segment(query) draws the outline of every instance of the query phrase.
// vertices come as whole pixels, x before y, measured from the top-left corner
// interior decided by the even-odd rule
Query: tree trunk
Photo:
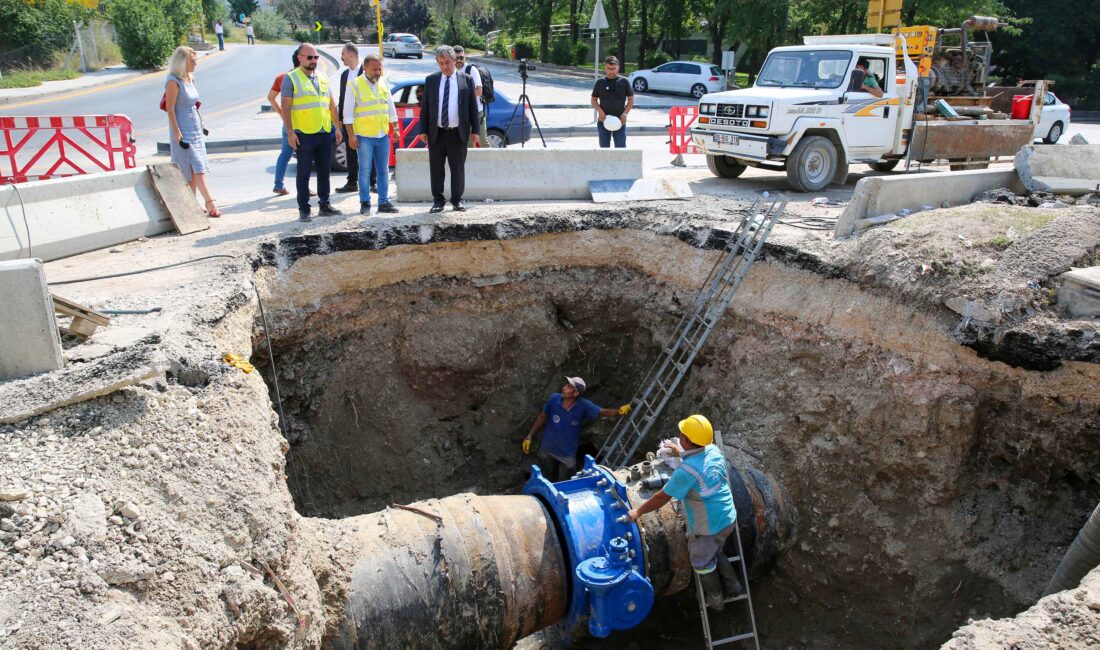
[[[648,41],[648,0],[640,0],[641,22],[641,34],[639,43],[637,69],[641,70],[647,68],[646,64]]]
[[[722,56],[723,44],[724,20],[715,19],[708,24],[708,28],[713,45],[712,48],[712,63],[715,65],[720,65]]]
[[[571,42],[574,46],[577,42],[579,37],[578,4],[579,0],[570,0],[570,18],[569,20]]]

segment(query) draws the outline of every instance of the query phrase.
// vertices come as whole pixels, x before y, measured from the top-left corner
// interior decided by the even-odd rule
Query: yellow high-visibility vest
[[[293,130],[308,134],[314,134],[322,131],[331,132],[333,127],[330,111],[330,101],[327,79],[322,75],[318,74],[317,79],[319,87],[319,92],[307,74],[299,66],[289,74],[294,90],[291,105],[291,121]]]
[[[389,104],[390,92],[386,83],[380,78],[373,91],[365,76],[359,76],[353,86],[356,100],[354,111],[354,131],[357,136],[368,137],[381,137],[388,134],[390,121]]]

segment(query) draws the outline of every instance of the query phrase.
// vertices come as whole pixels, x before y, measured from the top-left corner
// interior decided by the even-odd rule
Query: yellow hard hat
[[[678,427],[681,433],[685,435],[691,442],[699,446],[705,446],[713,443],[713,427],[707,418],[698,414],[694,414],[679,422]]]

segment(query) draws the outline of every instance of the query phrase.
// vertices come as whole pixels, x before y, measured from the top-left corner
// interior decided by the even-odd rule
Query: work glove
[[[521,448],[524,454],[530,454],[531,446],[531,442],[532,442],[530,438],[525,438],[522,442]]]
[[[632,408],[629,404],[625,404],[619,407],[618,412],[620,416],[627,416],[631,412]]]

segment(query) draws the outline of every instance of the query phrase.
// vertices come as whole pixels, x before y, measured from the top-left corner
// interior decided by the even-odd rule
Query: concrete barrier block
[[[1100,318],[1100,266],[1076,269],[1061,274],[1062,283],[1058,289],[1056,298],[1058,306],[1063,309],[1068,316],[1075,318]]]
[[[634,180],[642,177],[642,151],[633,149],[568,149],[518,148],[512,147],[500,149],[469,149],[465,167],[465,199],[475,201],[488,199],[505,200],[591,199],[588,183],[594,180]],[[427,149],[402,149],[397,151],[396,173],[397,196],[400,201],[431,201],[428,153]],[[445,186],[445,194],[449,195],[449,178]]]
[[[867,177],[858,181],[853,195],[844,211],[838,219],[835,233],[838,238],[848,237],[864,227],[889,220],[878,218],[893,215],[903,209],[917,210],[924,205],[931,205],[938,208],[945,202],[951,205],[968,204],[976,194],[987,190],[1005,187],[1021,192],[1022,188],[1014,170],[968,170],[964,171]]]
[[[0,330],[4,333],[0,339],[0,380],[7,380],[59,369],[63,364],[60,337],[43,267],[39,260],[0,261],[0,305],[5,306],[0,312]]]
[[[1016,170],[1024,187],[1030,192],[1050,192],[1077,196],[1100,190],[1100,145],[1091,145],[1085,144],[1072,146],[1028,145],[1022,148],[1016,155],[1014,161]]]
[[[0,186],[0,260],[35,257],[47,261],[63,258],[174,230],[174,226],[146,167],[127,170]]]

